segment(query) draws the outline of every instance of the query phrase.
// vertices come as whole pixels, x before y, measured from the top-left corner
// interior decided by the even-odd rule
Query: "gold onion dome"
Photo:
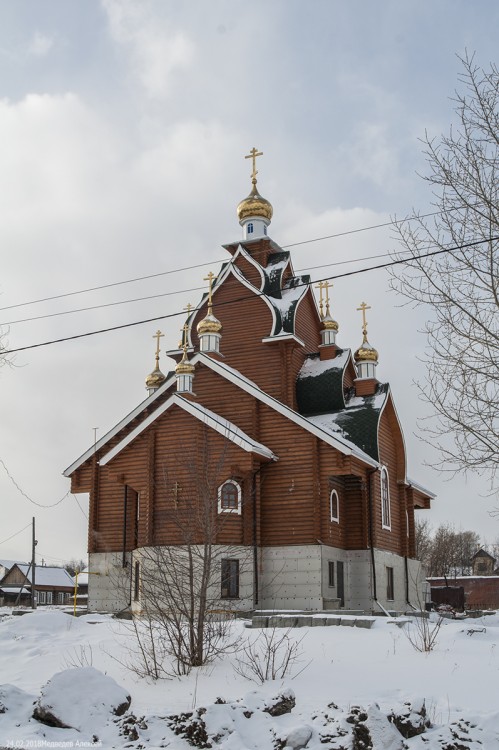
[[[322,320],[323,329],[326,330],[338,331],[339,329],[339,325],[337,321],[333,320],[329,313]]]
[[[186,347],[184,347],[184,352],[181,361],[176,365],[175,371],[176,375],[188,374],[192,374],[195,369],[194,365],[188,360],[187,355]]]
[[[376,349],[370,345],[365,336],[361,345],[354,354],[354,358],[355,362],[363,361],[367,361],[378,362],[378,353]]]
[[[253,186],[250,194],[240,202],[237,208],[237,213],[239,221],[240,222],[252,217],[262,217],[270,222],[273,215],[273,208],[270,202],[259,194],[256,185],[256,178],[252,178]]]
[[[209,333],[219,333],[222,329],[222,325],[218,319],[212,314],[208,313],[206,317],[198,323],[197,328],[198,335],[201,335]]]
[[[146,377],[145,381],[147,389],[157,388],[166,380],[165,375],[160,371],[158,364],[153,371]]]

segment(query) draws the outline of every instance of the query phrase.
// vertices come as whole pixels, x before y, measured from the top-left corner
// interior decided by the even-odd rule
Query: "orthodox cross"
[[[318,283],[318,285],[314,288],[319,289],[320,297],[319,304],[320,314],[321,320],[324,316],[323,311],[323,292],[324,284],[322,281]]]
[[[202,279],[209,282],[208,299],[208,315],[212,315],[212,290],[213,280],[217,277],[210,271],[207,276]]]
[[[259,173],[256,169],[256,158],[264,154],[262,152],[258,152],[257,148],[253,147],[249,154],[244,157],[246,159],[252,159],[252,171],[251,178],[252,176],[252,181],[256,182],[256,175]]]
[[[175,508],[179,507],[178,506],[179,496],[181,489],[180,485],[179,484],[177,480],[173,485],[172,489],[172,493],[174,500]]]
[[[182,334],[182,338],[179,342],[179,349],[184,349],[184,357],[185,359],[188,347],[188,335],[189,327],[186,321],[181,329]]]
[[[362,302],[359,308],[357,308],[357,311],[362,311],[363,321],[363,325],[362,330],[364,338],[364,342],[368,341],[367,340],[367,331],[366,310],[371,309],[370,305],[369,307],[365,302]]]
[[[192,303],[188,303],[184,309],[185,310],[187,311],[189,318],[190,312],[193,308],[194,307],[190,304]]]
[[[163,335],[159,329],[158,330],[155,335],[152,336],[157,340],[156,347],[156,351],[155,356],[157,365],[159,363],[160,343],[160,338],[165,336]]]
[[[329,300],[329,288],[333,289],[332,288],[333,286],[332,282],[330,283],[327,279],[324,283],[323,281],[323,287],[325,291],[326,303],[326,315],[327,317],[330,313]]]

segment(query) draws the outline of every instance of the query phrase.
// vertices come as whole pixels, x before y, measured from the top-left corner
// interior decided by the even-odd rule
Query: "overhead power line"
[[[102,304],[52,313],[20,319],[8,321],[0,321],[0,326],[10,326],[21,323],[30,322],[77,313],[97,310],[132,303],[151,300],[169,296],[173,296],[195,292],[205,291],[205,286],[172,291],[163,293]],[[296,273],[315,270],[322,268],[328,268],[371,260],[386,257],[391,257],[391,253],[383,253],[375,255],[329,263],[325,263],[315,266],[308,266],[300,269],[296,269]]]
[[[4,461],[0,458],[0,463],[3,467],[7,475],[11,481],[23,497],[31,503],[36,506],[42,508],[52,508],[60,504],[70,493],[70,490],[58,501],[52,504],[46,505],[39,503],[35,501],[26,494],[15,480],[9,471]]]
[[[0,542],[0,546],[1,546],[6,543],[20,534],[28,528],[32,526],[32,524],[30,521],[27,525],[7,538],[1,541]]]
[[[124,280],[59,294],[45,297],[33,300],[0,307],[0,312],[3,311],[41,303],[115,287],[191,270],[225,262],[225,258],[151,274]],[[402,224],[412,220],[426,218],[443,212],[437,211],[425,214],[411,216],[401,220],[395,220],[365,227],[350,230],[316,238],[309,239],[286,245],[282,245],[283,249],[325,240],[373,230],[384,227]],[[12,322],[26,322],[24,320]],[[8,325],[12,323],[4,323],[4,325]]]
[[[6,355],[64,342],[111,332],[184,315],[186,310],[176,312],[109,327],[39,343],[13,349],[4,350],[1,354]],[[461,250],[488,242],[498,241],[499,237],[488,238],[434,251],[416,256],[411,255],[409,259],[401,259],[365,268],[325,277],[316,280],[317,282],[329,280],[335,280],[373,271],[434,256],[449,252]],[[258,296],[264,296],[263,292],[254,291],[254,294],[212,305],[218,307],[233,304]],[[295,289],[309,284],[297,284]],[[54,506],[41,506],[45,508]],[[63,498],[57,502],[62,502]]]

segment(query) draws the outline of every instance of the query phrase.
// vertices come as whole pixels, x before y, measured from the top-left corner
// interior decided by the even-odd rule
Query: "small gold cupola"
[[[363,325],[362,329],[363,335],[363,340],[361,345],[354,354],[354,358],[357,368],[358,378],[376,378],[376,367],[378,363],[378,351],[368,342],[367,335],[367,331],[366,310],[371,309],[364,301],[357,310],[362,312],[363,320]]]
[[[336,335],[339,329],[339,324],[331,317],[330,310],[329,290],[334,285],[327,280],[326,281],[318,283],[317,287],[319,290],[319,307],[322,326],[321,334],[322,346],[327,346],[336,345]],[[325,306],[325,314],[324,311],[324,304]]]
[[[245,158],[247,159],[251,158],[253,163],[251,176],[252,182],[252,189],[249,195],[238,204],[237,211],[238,219],[240,224],[243,229],[243,239],[255,239],[267,235],[267,228],[271,221],[273,214],[273,208],[270,202],[259,194],[257,187],[257,181],[256,158],[264,154],[254,147]]]
[[[195,367],[189,360],[187,355],[188,345],[188,324],[185,322],[183,329],[183,344],[181,348],[183,349],[183,354],[182,358],[175,368],[175,372],[177,381],[177,392],[184,393],[193,393],[192,387],[193,383]]]
[[[209,275],[203,279],[208,282],[209,286],[208,291],[208,308],[206,317],[201,320],[197,326],[197,331],[200,343],[200,350],[203,352],[220,352],[220,344],[222,325],[218,319],[213,315],[212,302],[212,295],[213,281],[216,277],[210,270]]]
[[[159,349],[160,338],[164,336],[159,329],[153,337],[156,339],[155,368],[147,377],[145,381],[149,396],[150,395],[155,392],[162,384],[165,380],[165,376],[161,371],[159,367],[159,359],[160,347]]]

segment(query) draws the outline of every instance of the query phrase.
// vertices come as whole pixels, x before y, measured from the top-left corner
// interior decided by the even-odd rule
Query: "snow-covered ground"
[[[347,626],[300,628],[290,634],[301,641],[301,659],[283,680],[257,685],[235,672],[236,657],[247,638],[255,638],[259,631],[247,629],[240,620],[233,623],[233,635],[238,645],[237,651],[185,677],[155,682],[141,678],[125,667],[131,646],[129,626],[110,617],[87,615],[78,618],[49,609],[14,617],[0,612],[0,748],[71,747],[99,746],[103,748],[189,748],[187,740],[172,730],[183,722],[172,723],[167,717],[195,711],[186,721],[192,731],[192,722],[203,731],[194,732],[199,747],[219,747],[225,750],[274,750],[284,748],[322,750],[343,748],[397,750],[405,748],[493,750],[499,748],[499,616],[494,614],[475,620],[444,620],[432,653],[416,652],[405,633],[410,624],[400,628],[395,621],[377,617],[371,629]],[[412,712],[416,721],[423,702],[431,727],[421,734],[405,740],[386,716]],[[45,702],[61,707],[73,728],[54,728],[32,718],[33,708],[43,691]],[[290,713],[274,717],[265,710],[277,695],[283,694],[296,702]],[[118,719],[107,706],[117,705],[123,695],[131,696],[131,707]],[[96,669],[113,679],[122,690],[108,682],[101,684]],[[359,722],[369,728],[370,741],[358,729]],[[70,669],[65,675],[44,686],[57,673]],[[198,715],[195,708],[207,708]]]

